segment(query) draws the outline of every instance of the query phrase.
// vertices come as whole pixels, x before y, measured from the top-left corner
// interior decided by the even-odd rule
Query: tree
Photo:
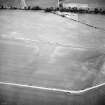
[[[95,14],[99,13],[99,12],[98,8],[95,8],[94,11]]]

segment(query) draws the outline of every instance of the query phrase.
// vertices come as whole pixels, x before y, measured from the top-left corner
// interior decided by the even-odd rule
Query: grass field
[[[104,83],[105,79],[105,74],[104,65],[105,57],[104,53],[105,35],[104,37],[105,32],[98,29],[94,29],[80,23],[69,20],[53,14],[46,14],[42,12],[12,11],[0,11],[0,82],[7,82],[25,85],[42,86],[40,87],[53,88],[67,90],[82,90],[95,85],[99,84]],[[53,101],[54,96],[50,96],[53,97],[49,102],[53,105]],[[45,94],[36,94],[47,100],[43,96]],[[60,95],[60,101],[66,95]],[[58,102],[55,105],[61,104],[60,103],[58,98]],[[66,105],[64,101],[62,105]],[[0,90],[3,90],[2,85]],[[19,91],[15,91],[19,94]],[[50,95],[54,93],[49,93]],[[17,93],[13,93],[12,95]],[[46,103],[42,105],[46,105]],[[17,99],[17,94],[16,97]]]

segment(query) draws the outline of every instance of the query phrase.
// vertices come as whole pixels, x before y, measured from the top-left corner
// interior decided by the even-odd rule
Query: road
[[[10,83],[6,83],[0,82],[0,104],[3,105],[79,105],[104,105],[105,103],[105,83],[99,86],[97,86],[91,89],[85,91],[77,92],[67,91],[69,92],[58,90],[46,89],[46,88],[31,86],[26,85],[22,85]]]

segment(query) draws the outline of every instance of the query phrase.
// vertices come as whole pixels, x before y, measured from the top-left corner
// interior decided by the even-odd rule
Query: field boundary
[[[51,13],[58,15],[59,16],[61,16],[68,19],[73,21],[78,22],[85,25],[95,29],[98,29],[102,31],[105,31],[105,29],[103,28],[97,27],[92,25],[78,20],[70,17],[70,15],[66,13],[67,14],[63,13],[59,12],[61,13],[57,12],[52,13],[54,12]]]

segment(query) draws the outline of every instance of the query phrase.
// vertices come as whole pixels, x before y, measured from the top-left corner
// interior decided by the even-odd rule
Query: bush
[[[94,11],[95,14],[99,13],[99,12],[98,8],[95,8]]]
[[[33,7],[32,6],[31,10],[42,10],[41,7],[37,6]]]
[[[4,9],[4,6],[2,5],[1,4],[0,9]]]
[[[48,8],[47,9],[46,7],[45,12],[50,12],[54,11],[54,8],[52,7]]]
[[[28,5],[27,10],[31,10],[31,6],[29,6]]]
[[[16,7],[11,7],[11,9],[19,9]]]
[[[102,14],[105,14],[105,10],[104,11],[103,9]]]
[[[58,7],[53,10],[55,11],[59,11],[59,8]]]

